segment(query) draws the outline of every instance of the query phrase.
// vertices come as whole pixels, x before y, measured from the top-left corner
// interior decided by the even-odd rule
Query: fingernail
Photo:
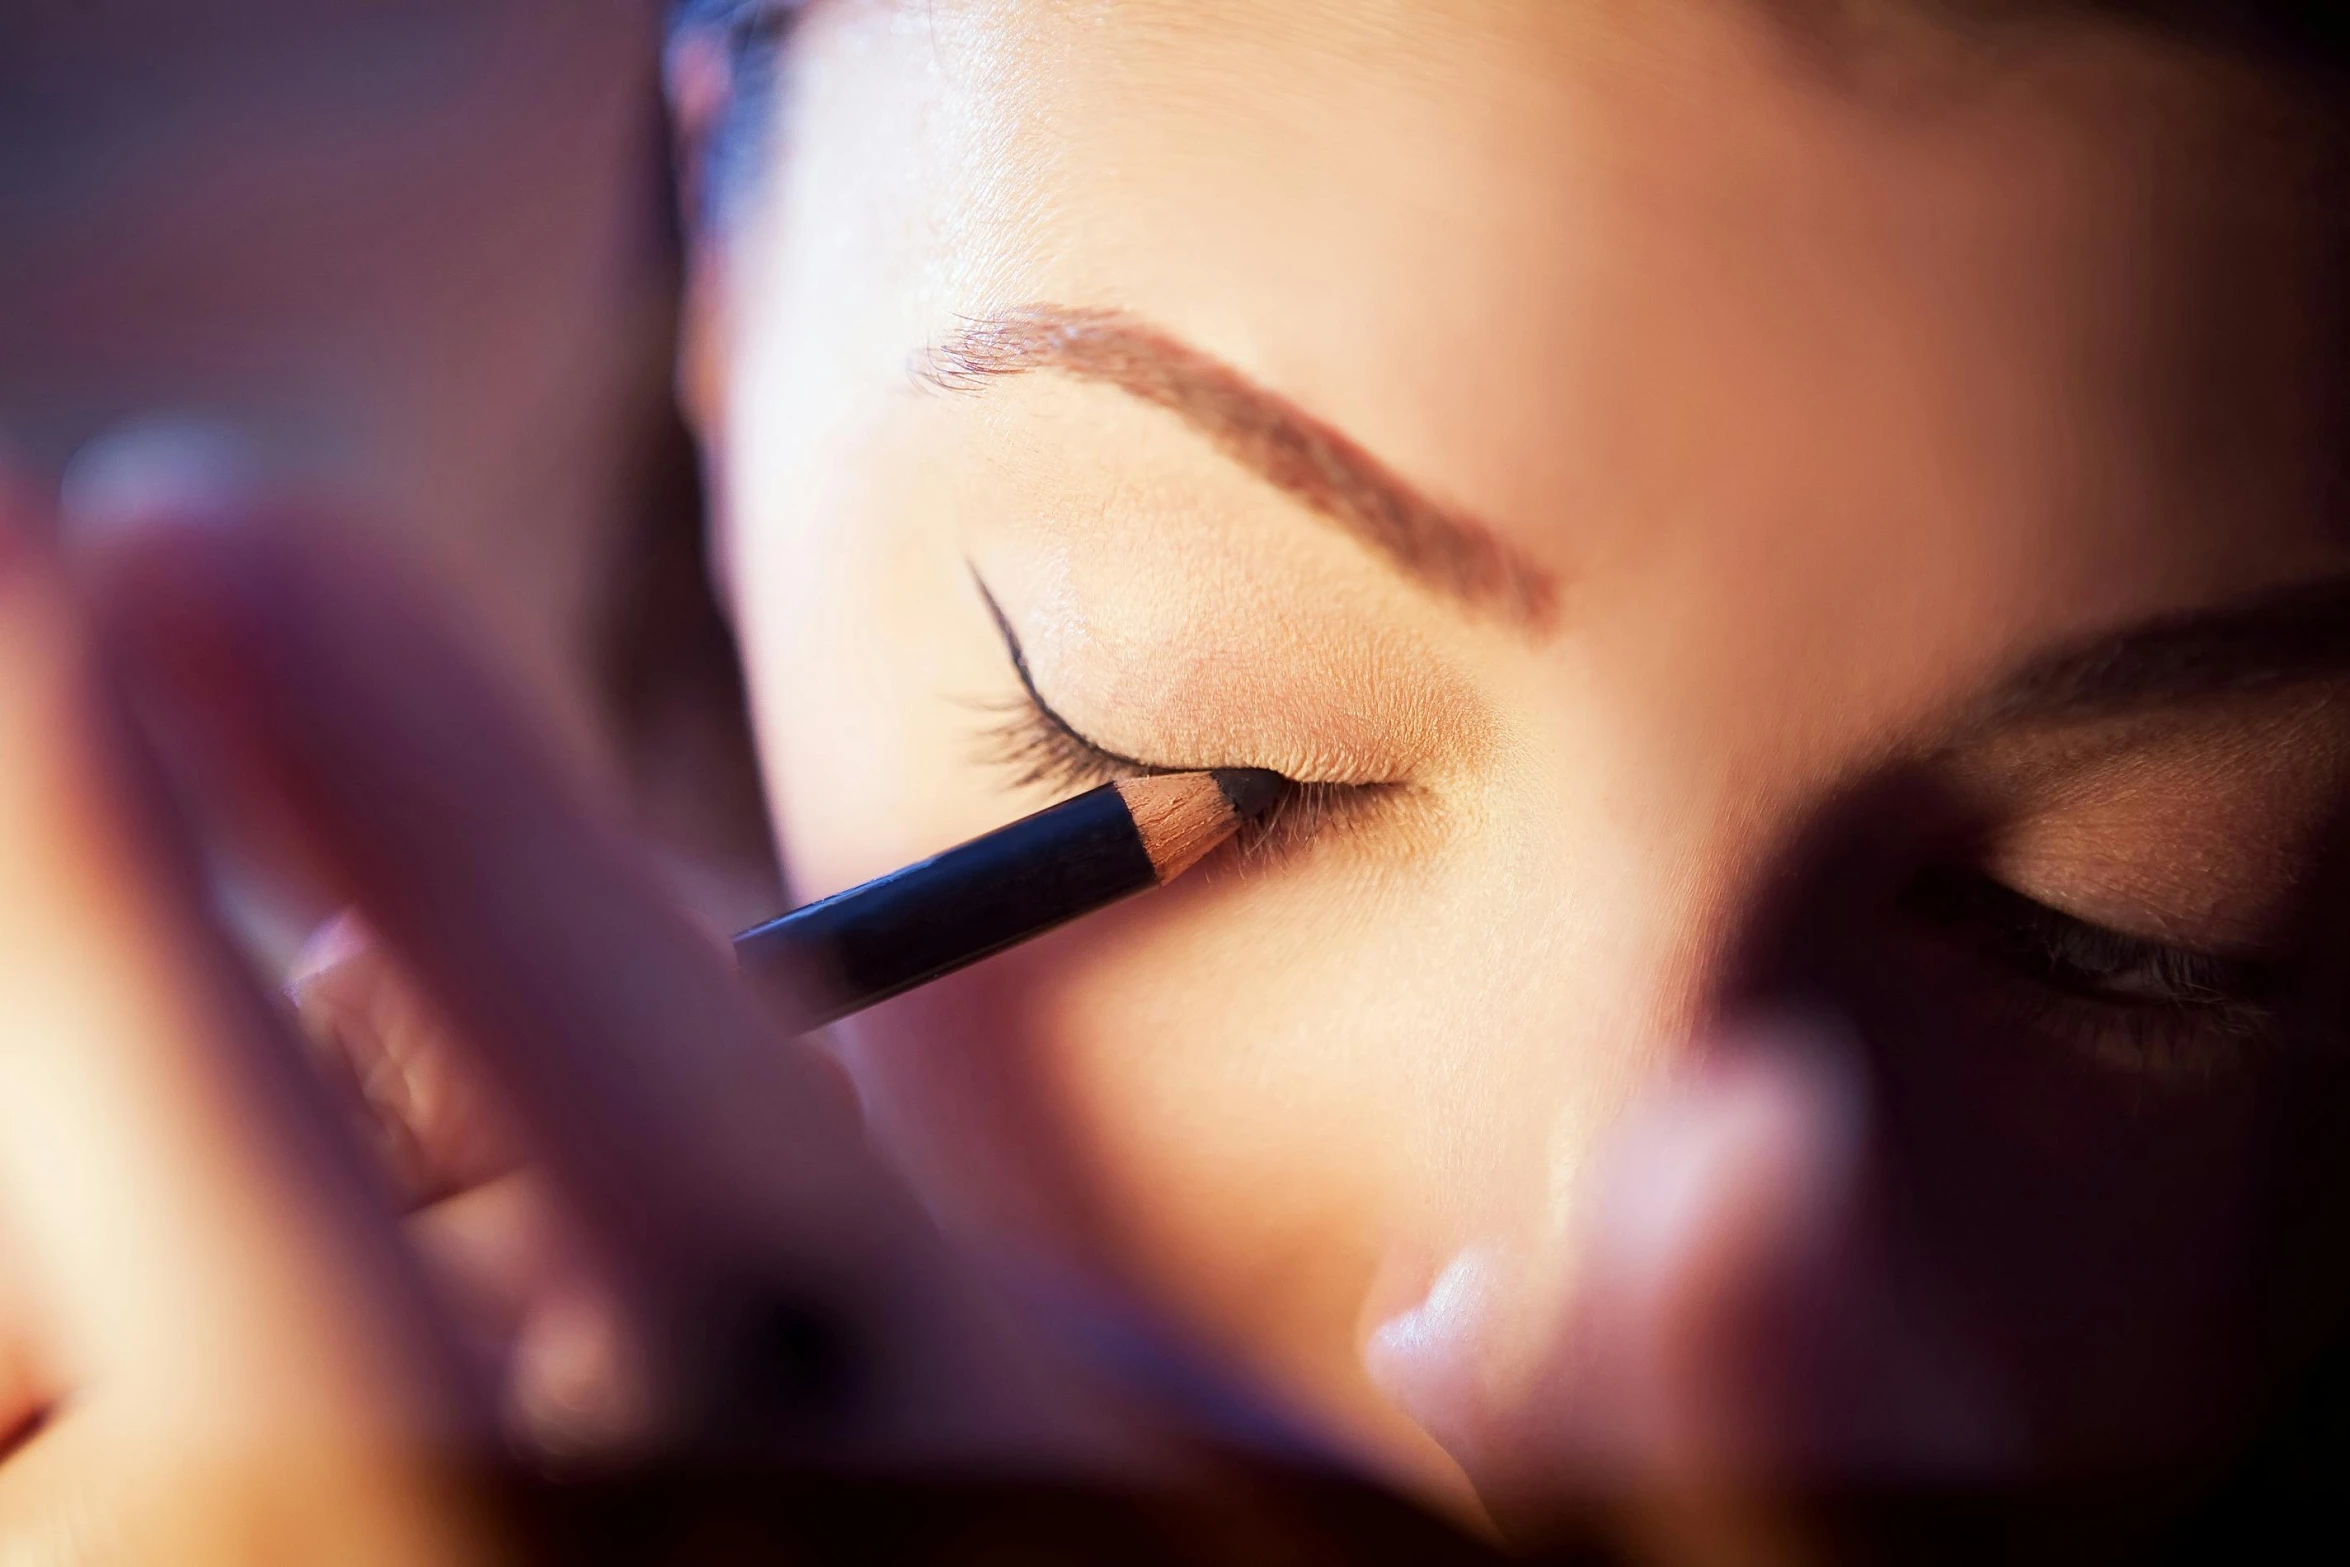
[[[558,1462],[640,1455],[660,1434],[662,1401],[637,1346],[610,1300],[566,1291],[538,1304],[523,1327],[507,1393],[507,1412],[518,1436],[543,1459]]]
[[[1374,1381],[1408,1377],[1413,1369],[1460,1353],[1490,1308],[1501,1264],[1497,1246],[1475,1246],[1457,1255],[1434,1279],[1418,1303],[1385,1319],[1369,1336],[1365,1352]]]
[[[1831,1020],[1789,1019],[1749,1025],[1723,1044],[1722,1056],[1636,1115],[1618,1135],[1599,1217],[1598,1241],[1617,1267],[1636,1277],[1663,1276],[1695,1234],[1723,1219],[1726,1205],[1742,1213],[1756,1204],[1805,1214],[1839,1201],[1856,1177],[1867,1121],[1865,1091],[1847,1058],[1844,1029]]]
[[[220,524],[247,512],[261,489],[261,465],[253,442],[227,426],[193,419],[164,418],[142,421],[117,428],[85,445],[68,465],[60,486],[60,513],[67,541],[134,528]]]
[[[1491,1402],[1495,1366],[1509,1365],[1520,1346],[1495,1341],[1509,1331],[1499,1319],[1508,1268],[1500,1245],[1489,1242],[1463,1251],[1434,1278],[1422,1300],[1374,1327],[1362,1347],[1362,1365],[1372,1384],[1460,1462],[1469,1462],[1479,1447],[1478,1433]]]
[[[290,994],[371,949],[375,942],[362,916],[354,909],[347,909],[330,917],[318,925],[304,942],[289,969],[286,987]]]

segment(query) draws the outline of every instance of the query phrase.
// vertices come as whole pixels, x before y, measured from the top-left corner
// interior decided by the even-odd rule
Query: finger
[[[625,1300],[600,1270],[561,1206],[538,1178],[524,1171],[445,1199],[413,1217],[410,1230],[435,1280],[455,1304],[487,1382],[502,1389],[501,1403],[514,1438],[543,1461],[618,1460],[643,1456],[664,1434],[657,1370],[627,1312]]]
[[[1607,1173],[1592,1253],[1593,1276],[1577,1327],[1603,1349],[1614,1382],[1605,1401],[1635,1498],[1634,1530],[1654,1559],[1705,1564],[1798,1563],[1830,1559],[1797,1501],[1838,1475],[1838,1460],[1864,1461],[1860,1453],[1831,1450],[1845,1433],[1822,1428],[1832,1401],[1802,1385],[1828,1272],[1853,1272],[1844,1248],[1864,1127],[1855,1085],[1836,1063],[1773,1046],[1767,1054],[1740,1051],[1648,1109],[1623,1136]]]
[[[169,506],[149,505],[91,533],[81,564],[114,646],[248,778],[260,777],[334,878],[478,1062],[607,1277],[664,1359],[678,1420],[734,1419],[702,1408],[758,1381],[784,1417],[837,1425],[851,1379],[860,1427],[902,1429],[918,1407],[968,1425],[1035,1401],[993,1386],[1026,1375],[990,1367],[965,1327],[933,1333],[955,1284],[922,1216],[872,1152],[843,1075],[816,1051],[777,1040],[724,955],[678,914],[645,863],[549,757],[398,572],[287,512],[230,528],[186,527]]]
[[[482,1062],[588,1229],[629,1256],[639,1277],[675,1269],[696,1238],[679,1222],[741,1189],[727,1158],[753,1142],[797,1151],[814,1182],[854,1176],[865,1156],[836,1083],[805,1054],[778,1052],[723,961],[674,913],[650,877],[392,569],[322,528],[284,517],[229,529],[188,528],[169,506],[151,506],[98,527],[83,557],[105,618],[142,673],[169,685],[176,706],[222,737],[214,749],[259,766],[349,896]],[[799,1112],[789,1124],[745,1125],[747,1102]],[[751,1079],[780,1077],[794,1093],[746,1095]]]
[[[461,1425],[393,1225],[373,1204],[366,1178],[279,1025],[209,920],[191,859],[170,828],[21,499],[0,508],[0,820],[0,1100],[0,1210],[23,1263],[35,1337],[60,1386],[118,1402],[146,1424],[255,1432],[300,1429],[411,1444]]]
[[[1485,1493],[1520,1532],[1543,1533],[1562,1491],[1600,1499],[1628,1515],[1653,1559],[1678,1562],[1809,1561],[1826,1548],[1822,1517],[1804,1504],[1825,1497],[1981,1480],[2009,1453],[1995,1401],[1914,1268],[1900,1265],[1870,1173],[1868,1097],[1849,1041],[1830,1023],[1776,1023],[1716,1040],[1699,1068],[1634,1111],[1591,1179],[1596,1195],[1586,1223],[1551,1243],[1572,1253],[1572,1272],[1490,1247],[1448,1272],[1426,1303],[1374,1337],[1374,1371],[1467,1461]],[[1525,1339],[1527,1323],[1554,1336],[1548,1349]]]
[[[411,1214],[406,1228],[423,1266],[447,1302],[454,1329],[483,1375],[483,1385],[502,1385],[510,1373],[514,1343],[544,1280],[562,1265],[555,1255],[552,1203],[542,1184],[525,1171],[449,1197]]]
[[[1835,1024],[1817,1020],[1766,1025],[1728,1044],[1688,1086],[1652,1109],[1614,1156],[1594,1247],[1593,1330],[1626,1349],[1626,1423],[1659,1470],[1701,1486],[1813,1489],[1976,1481],[1996,1472],[2009,1451],[1990,1386],[1937,1302],[1932,1278],[1898,1242],[1891,1193],[1872,1177],[1870,1104],[1856,1049]]]
[[[330,1076],[347,1083],[361,1121],[404,1202],[415,1209],[408,1232],[471,1349],[483,1385],[501,1387],[510,1428],[543,1459],[615,1458],[641,1450],[658,1436],[651,1370],[625,1313],[622,1290],[603,1272],[545,1181],[520,1167],[520,1142],[446,1025],[353,913],[329,921],[309,942],[288,984],[306,1033]]]
[[[223,739],[216,749],[258,759],[285,819],[294,822],[486,1073],[603,1277],[621,1292],[660,1366],[669,1423],[699,1422],[759,1441],[783,1435],[879,1450],[1055,1452],[1120,1445],[1075,1386],[1081,1376],[1019,1328],[947,1249],[869,1144],[846,1076],[812,1047],[777,1039],[729,960],[680,914],[644,859],[554,763],[400,573],[329,530],[284,511],[229,530],[175,526],[168,507],[151,506],[102,532],[86,565],[115,646]]]
[[[521,1145],[442,1019],[353,913],[329,921],[309,941],[288,983],[306,1034],[329,1076],[346,1084],[358,1119],[413,1215],[408,1229],[441,1296],[451,1306],[484,1386],[502,1387],[509,1428],[542,1459],[610,1461],[643,1451],[661,1435],[654,1369],[625,1308],[625,1290],[603,1267],[545,1182],[519,1166]]]
[[[445,1021],[354,913],[345,913],[316,931],[293,967],[287,986],[305,1036],[324,1072],[347,1088],[365,1133],[404,1206],[420,1208],[494,1181],[516,1169],[523,1157],[520,1136]]]

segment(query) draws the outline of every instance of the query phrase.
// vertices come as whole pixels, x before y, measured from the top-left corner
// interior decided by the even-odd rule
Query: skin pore
[[[1970,29],[1865,6],[1825,33],[1750,2],[837,0],[797,22],[766,181],[702,262],[694,388],[775,811],[796,894],[825,894],[1004,821],[1121,765],[1269,767],[1316,786],[1313,818],[1185,884],[860,1018],[837,1033],[878,1131],[949,1225],[999,1247],[1095,1272],[1247,1369],[1343,1442],[1441,1489],[1454,1462],[1372,1383],[1363,1342],[1467,1248],[1524,1228],[1570,1233],[1610,1127],[1726,1021],[1796,1004],[1833,1010],[1862,1040],[1896,1205],[2024,1448],[2060,1468],[2178,1458],[2253,1419],[2342,1300],[2312,1194],[2340,1175],[2321,1128],[2343,1106],[2341,814],[2350,777],[2350,541],[2340,509],[2342,185],[2334,130],[2279,77],[2142,31],[2080,18]]]

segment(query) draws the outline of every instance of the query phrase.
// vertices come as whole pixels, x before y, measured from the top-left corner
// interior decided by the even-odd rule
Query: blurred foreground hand
[[[0,508],[0,1254],[6,1354],[0,1354],[0,1561],[208,1564],[710,1559],[764,1540],[756,1559],[963,1560],[966,1547],[1077,1561],[1122,1541],[1146,1560],[1247,1560],[1306,1526],[1280,1503],[1152,1521],[1215,1471],[1203,1448],[1063,1350],[1061,1324],[1014,1305],[944,1243],[867,1145],[852,1094],[816,1051],[773,1037],[722,947],[671,910],[656,879],[533,743],[398,572],[299,508],[249,492],[186,441],[147,441],[82,464],[60,528],[22,486]],[[411,1006],[442,1049],[450,1103],[485,1107],[466,1136],[371,1160],[349,1111],[215,923],[183,821],[196,798],[360,912],[393,985],[342,968],[371,1005]],[[1444,1531],[1363,1492],[1380,1538],[1444,1543]],[[521,1475],[516,1452],[575,1463],[560,1485]],[[392,1120],[429,1128],[430,1079]],[[501,1271],[528,1322],[494,1322]],[[402,1038],[399,1015],[373,1014],[379,1037]]]
[[[45,510],[21,489],[0,497],[0,1409],[0,1562],[221,1564],[565,1561],[1482,1562],[1490,1552],[1306,1452],[1217,1420],[1214,1376],[1170,1392],[1175,1356],[1130,1323],[1044,1305],[943,1241],[867,1143],[852,1093],[825,1057],[771,1033],[723,946],[676,914],[634,851],[542,754],[396,570],[298,508],[245,491],[222,469],[150,443],[84,466],[55,549]],[[1717,1041],[1701,1069],[1634,1113],[1599,1176],[1595,1229],[1471,1251],[1369,1346],[1375,1372],[1459,1460],[1504,1534],[1589,1559],[1704,1567],[1915,1559],[1916,1533],[1855,1534],[1833,1504],[1882,1486],[1997,1490],[2019,1461],[1996,1388],[1975,1367],[1860,1179],[1870,1106],[1834,1027],[1792,1020]],[[216,926],[183,824],[191,802],[356,911],[320,939],[294,988],[318,1046],[309,1052]]]
[[[1368,1347],[1374,1375],[1460,1458],[1487,1504],[1514,1535],[1536,1540],[1586,1528],[1599,1513],[1623,1552],[1641,1560],[1720,1567],[1858,1560],[2016,1560],[1937,1533],[1996,1522],[1988,1505],[2024,1474],[2020,1439],[2005,1416],[1995,1383],[1942,1318],[1916,1258],[1902,1255],[1863,1179],[1870,1114],[1854,1044],[1830,1020],[1785,1018],[1708,1040],[1693,1070],[1635,1106],[1600,1162],[1585,1223],[1471,1249],[1444,1270],[1420,1304],[1380,1326]]]

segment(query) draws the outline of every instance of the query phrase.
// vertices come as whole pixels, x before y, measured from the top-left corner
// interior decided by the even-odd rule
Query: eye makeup
[[[1021,691],[1009,702],[989,707],[990,721],[981,733],[980,761],[1003,770],[1009,787],[1068,793],[1125,780],[1194,770],[1122,754],[1094,741],[1050,704],[1039,689],[1020,637],[991,591],[974,570],[972,580],[991,617]],[[1238,835],[1241,852],[1257,858],[1297,843],[1390,801],[1404,786],[1393,782],[1345,782],[1294,778],[1263,768],[1283,778],[1284,788],[1272,808]]]
[[[744,932],[733,942],[739,966],[769,992],[788,1032],[803,1033],[903,993],[1177,877],[1278,806],[1288,787],[1279,776],[1253,769],[1137,777],[1103,785],[992,833]]]
[[[2057,889],[2095,888],[2082,909],[2037,897],[2032,855],[2012,866],[1960,849],[1959,861],[1917,873],[1899,900],[1906,924],[1964,962],[1938,980],[1942,1004],[1975,1009],[1986,1023],[2114,1070],[2160,1080],[2211,1075],[2271,1050],[2323,1043],[2327,1032],[2310,1027],[2299,965],[2246,954],[2230,934],[2239,921],[2211,917],[2190,899],[2159,897],[2143,870],[2147,788],[2123,789],[2095,765],[2104,753],[2077,746],[2038,791],[2052,814],[2073,824],[2067,845],[2046,866]],[[1236,655],[1253,624],[1179,598],[1180,610],[1118,573],[1080,595],[1052,573],[1022,601],[1043,627],[1044,679],[1015,621],[976,564],[965,565],[1004,653],[1015,694],[974,704],[983,714],[976,755],[1011,790],[1063,794],[1210,765],[1268,766],[1276,756],[1318,755],[1310,729],[1280,702],[1286,686],[1304,707],[1333,687],[1321,662],[1295,671],[1270,654]],[[1418,788],[1411,783],[1338,781],[1285,772],[1281,803],[1238,837],[1237,850],[1257,860],[1340,837],[1333,827],[1373,826]],[[1213,697],[1151,676],[1189,660],[1222,670]],[[2108,874],[2115,843],[2127,845],[2130,875],[2089,877],[2091,864]],[[1351,773],[1368,751],[1355,730],[1335,765]],[[2094,817],[2115,796],[2139,802],[2110,825]],[[1069,713],[1092,714],[1122,738],[1114,744]],[[2144,785],[2143,747],[2119,753],[2137,769],[2126,782]],[[1067,712],[1046,695],[1046,684],[1080,693]],[[1261,714],[1267,737],[1261,748],[1250,735]],[[1164,754],[1147,737],[1169,733]],[[1347,647],[1335,634],[1322,649]]]
[[[2289,1016],[2296,977],[2285,964],[2247,956],[2210,953],[2125,934],[2057,910],[1976,871],[1936,865],[1913,878],[1900,899],[1903,912],[1976,961],[2011,1018],[2111,1065],[2157,1077],[2209,1075],[2241,1060],[2244,1054],[2297,1038]]]
[[[1938,982],[1950,1004],[1981,1007],[1976,1023],[2157,1081],[2211,1077],[2280,1057],[2339,1053],[2350,1041],[2338,1008],[2322,1000],[2339,960],[2330,930],[2341,891],[2325,869],[2341,856],[2350,744],[2329,707],[2294,695],[2075,726],[2029,725],[1980,739],[1942,759],[1951,818],[1919,854],[1898,899],[1902,927],[1963,964]]]

